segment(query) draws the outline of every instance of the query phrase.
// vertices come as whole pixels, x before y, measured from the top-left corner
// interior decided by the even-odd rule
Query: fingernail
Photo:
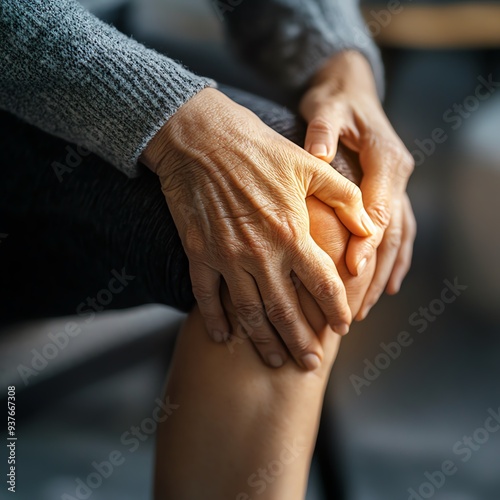
[[[283,364],[283,359],[281,355],[276,353],[275,353],[268,355],[268,362],[270,366],[277,368],[281,367]]]
[[[325,144],[319,143],[315,143],[311,145],[310,149],[310,153],[315,156],[317,156],[326,157],[328,153],[327,147]]]
[[[309,370],[315,370],[320,367],[321,363],[321,362],[318,356],[310,353],[311,354],[307,354],[302,357],[302,361],[305,367]]]
[[[365,256],[359,263],[357,267],[357,275],[359,275],[363,272],[366,267],[367,263],[367,259]]]
[[[334,326],[334,331],[340,335],[346,335],[349,331],[349,325],[346,323],[341,323]]]
[[[217,342],[219,343],[223,341],[223,334],[222,332],[218,330],[214,330],[212,333],[213,339]]]
[[[376,233],[376,227],[366,211],[364,209],[361,215],[361,221],[365,229],[372,235]]]

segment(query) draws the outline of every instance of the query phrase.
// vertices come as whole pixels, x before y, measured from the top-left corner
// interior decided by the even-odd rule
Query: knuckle
[[[385,245],[388,249],[393,250],[397,250],[401,246],[402,238],[402,232],[401,228],[392,228],[386,231],[385,236]]]
[[[272,231],[275,241],[284,246],[287,247],[293,244],[297,237],[297,232],[295,226],[291,223],[283,221],[275,221],[273,225],[273,231]]]
[[[405,178],[409,178],[413,172],[415,167],[415,161],[413,157],[409,151],[403,146],[402,148],[400,161],[399,162],[399,168],[401,175],[405,177]]]
[[[274,304],[267,307],[267,315],[270,321],[275,325],[279,325],[284,327],[288,327],[292,326],[297,323],[298,319],[298,313],[292,305]]]
[[[330,132],[332,128],[329,122],[329,121],[322,117],[315,117],[309,122],[308,126],[308,130],[309,132],[318,133],[326,133]]]
[[[223,262],[236,262],[242,258],[241,250],[240,250],[239,246],[231,242],[227,242],[217,247],[217,254]],[[207,251],[205,247],[205,252]]]
[[[408,179],[414,170],[415,162],[413,157],[398,137],[395,137],[386,137],[378,139],[381,147],[386,165],[391,166],[394,170],[398,174]]]
[[[287,249],[292,261],[301,260],[305,262],[311,259],[310,250],[310,243],[308,239],[308,234],[305,238],[303,234],[292,240],[289,244]]]
[[[251,238],[246,241],[246,246],[250,257],[258,262],[265,261],[268,256],[269,252],[267,247],[257,238]]]
[[[382,242],[377,239],[373,237],[368,239],[364,242],[363,247],[367,255],[370,255],[377,251],[381,243]]]
[[[310,351],[311,344],[306,338],[299,336],[294,335],[289,337],[286,341],[287,348],[293,353],[300,356],[302,354],[304,354]]]
[[[401,176],[406,179],[410,177],[414,170],[415,165],[415,161],[413,157],[403,144],[398,140],[390,140],[385,144],[389,162],[396,166],[396,172]]]
[[[338,282],[331,278],[326,280],[322,280],[315,285],[311,292],[314,297],[318,300],[324,302],[339,297],[340,293],[340,286]]]
[[[389,224],[391,216],[391,212],[388,203],[380,201],[371,205],[369,208],[369,214],[375,224],[382,228],[386,228]]]
[[[307,223],[305,218],[306,214],[305,212],[300,214],[288,213],[281,214],[273,219],[272,230],[276,238],[283,243],[287,245],[291,244],[299,238],[303,236],[304,232],[307,232],[306,227]]]
[[[253,343],[257,345],[267,345],[271,343],[272,343],[273,339],[271,335],[267,332],[262,330],[255,330],[249,334],[250,337]]]
[[[362,203],[362,194],[360,188],[353,183],[348,181],[345,186],[344,192],[344,196],[347,203],[351,205],[354,205]]]
[[[237,304],[235,307],[237,316],[243,320],[249,327],[255,328],[261,326],[264,322],[264,314],[262,306],[259,304],[253,303],[245,303],[243,304]]]

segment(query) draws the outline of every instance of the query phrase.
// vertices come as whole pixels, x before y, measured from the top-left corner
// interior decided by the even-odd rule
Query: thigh
[[[110,308],[122,308],[149,302],[161,302],[186,310],[193,304],[189,282],[186,278],[187,262],[155,175],[147,171],[138,179],[129,179],[98,157],[60,139],[48,135],[6,113],[0,113],[0,165],[0,233],[7,234],[0,246],[0,317],[4,319],[24,319],[37,316],[75,314],[88,307],[98,311]],[[91,304],[100,293],[101,299]]]

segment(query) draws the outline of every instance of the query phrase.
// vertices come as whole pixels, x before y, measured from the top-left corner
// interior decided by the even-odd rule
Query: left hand
[[[377,249],[377,265],[374,278],[367,292],[361,309],[356,319],[363,319],[385,289],[390,294],[397,293],[410,265],[416,230],[416,224],[406,190],[407,183],[414,167],[414,160],[392,127],[384,112],[377,94],[374,78],[369,63],[361,53],[346,50],[332,56],[313,78],[300,103],[300,111],[308,125],[304,147],[309,153],[330,163],[336,155],[339,140],[346,146],[359,154],[363,177],[360,185],[365,208],[378,229],[371,237],[351,236],[346,256],[347,267],[354,276],[360,274]]]

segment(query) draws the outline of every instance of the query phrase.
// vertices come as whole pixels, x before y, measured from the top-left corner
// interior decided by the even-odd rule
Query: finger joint
[[[266,309],[268,318],[272,324],[281,326],[282,327],[290,327],[296,324],[298,320],[298,313],[295,307],[291,305],[274,304],[266,307]]]

